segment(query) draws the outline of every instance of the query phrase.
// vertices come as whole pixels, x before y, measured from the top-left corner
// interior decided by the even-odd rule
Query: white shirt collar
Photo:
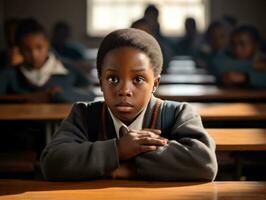
[[[108,107],[108,110],[114,123],[116,133],[117,137],[118,139],[119,137],[119,131],[122,126],[124,126],[128,130],[133,129],[138,130],[142,130],[142,127],[145,114],[147,107],[147,105],[144,109],[132,123],[128,126],[127,126],[112,114],[111,110]]]
[[[50,53],[48,59],[43,66],[39,69],[28,70],[28,68],[27,67],[22,65],[20,69],[24,76],[33,84],[37,86],[43,86],[48,80],[52,75],[56,74],[60,74],[64,75],[68,74],[68,71],[63,65],[54,55],[55,54]]]

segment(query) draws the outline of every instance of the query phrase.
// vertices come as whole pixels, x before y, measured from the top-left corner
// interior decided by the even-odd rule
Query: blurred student
[[[13,18],[8,20],[4,23],[4,37],[5,35],[6,48],[0,51],[0,69],[2,69],[8,67],[12,67],[17,65],[23,62],[23,58],[18,47],[15,42],[15,35],[17,27],[19,23],[19,19]]]
[[[224,64],[218,68],[219,74],[223,85],[239,86],[258,87],[265,87],[266,85],[265,81],[266,75],[265,70],[266,62],[266,58],[265,54],[261,51],[260,47],[261,43],[260,35],[258,31],[254,26],[244,25],[240,26],[233,31],[231,38],[231,51],[226,53],[222,59],[218,57],[218,61],[225,60],[220,64]]]
[[[202,39],[197,30],[196,22],[194,18],[188,17],[190,18],[186,18],[185,23],[185,35],[179,40],[175,46],[175,51],[176,55],[187,55],[193,57],[195,56],[195,53],[199,46],[202,41]]]
[[[92,99],[92,94],[83,92],[82,92],[77,88],[87,88],[89,85],[87,78],[78,70],[74,67],[63,63],[51,52],[49,50],[50,44],[44,28],[39,23],[33,19],[25,19],[20,22],[16,32],[16,42],[23,57],[23,62],[14,68],[2,71],[0,75],[1,84],[0,89],[0,94],[20,94],[22,100],[32,102],[71,102],[83,99],[84,100]]]
[[[142,18],[132,23],[131,27],[139,29],[144,31],[150,34],[154,37],[155,37],[159,44],[162,50],[163,56],[163,69],[162,73],[166,73],[169,63],[173,56],[173,51],[171,47],[171,43],[166,37],[162,35],[160,28],[159,19],[159,14],[160,14],[158,9],[155,5],[151,4],[145,8],[144,15]]]
[[[53,29],[52,35],[51,44],[54,49],[60,56],[75,60],[85,59],[86,57],[85,53],[86,49],[84,46],[77,42],[75,42],[71,41],[71,35],[72,33],[71,28],[66,22],[60,21],[56,23]]]
[[[205,38],[203,43],[202,43],[200,48],[197,50],[196,55],[196,61],[198,66],[206,69],[213,73],[213,70],[212,61],[215,56],[216,55],[228,49],[230,37],[226,28],[225,24],[221,21],[213,21],[209,26],[205,34]]]

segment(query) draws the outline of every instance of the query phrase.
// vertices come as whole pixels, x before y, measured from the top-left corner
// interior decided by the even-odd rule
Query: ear
[[[155,92],[159,85],[161,76],[159,74],[156,78],[155,76],[153,88],[153,94]]]

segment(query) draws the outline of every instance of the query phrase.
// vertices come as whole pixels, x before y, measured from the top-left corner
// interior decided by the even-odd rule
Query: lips
[[[133,105],[127,102],[122,102],[115,105],[115,106],[118,111],[123,112],[128,112],[132,110],[133,109]]]

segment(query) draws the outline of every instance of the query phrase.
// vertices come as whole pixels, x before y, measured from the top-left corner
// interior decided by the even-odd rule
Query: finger
[[[148,137],[159,138],[160,136],[156,134],[149,131],[141,130],[130,129],[129,132],[130,134],[131,132],[133,136],[142,137]]]
[[[160,135],[161,134],[161,130],[159,129],[154,129],[144,128],[146,129],[142,129],[144,130],[155,133],[155,134]]]
[[[165,140],[158,139],[146,137],[147,138],[140,138],[138,141],[139,144],[142,145],[152,145],[163,146],[167,144],[167,141]]]
[[[136,130],[136,134],[137,133],[140,135],[149,135],[147,136],[152,137],[156,138],[161,137],[159,135],[147,130]]]
[[[139,153],[143,153],[146,152],[155,151],[157,148],[157,146],[151,145],[140,145],[139,149]]]

